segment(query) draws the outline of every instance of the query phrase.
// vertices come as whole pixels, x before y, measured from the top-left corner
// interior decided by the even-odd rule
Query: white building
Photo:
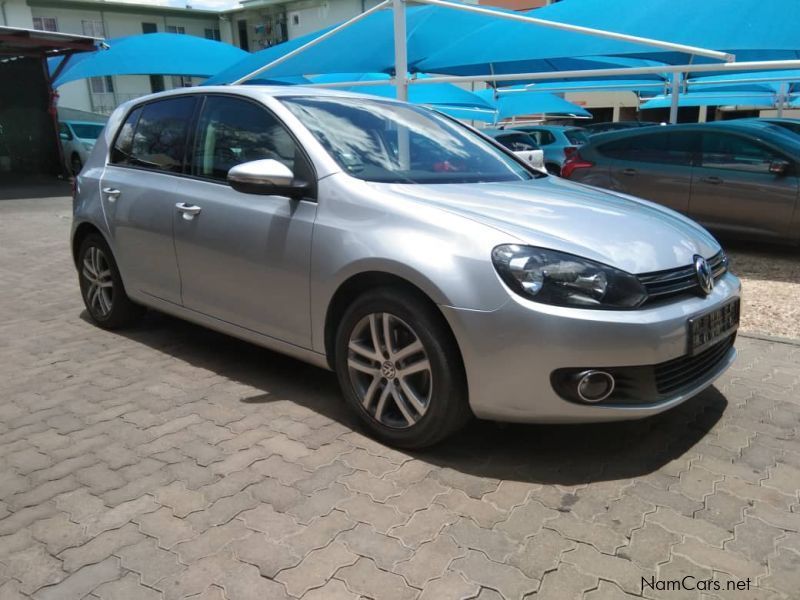
[[[184,8],[108,0],[0,0],[0,25],[112,38],[155,32],[167,32],[198,36],[230,43],[249,51],[256,51],[314,31],[349,18],[377,4],[378,0],[241,0],[241,7],[224,11],[202,10],[189,7]],[[196,84],[191,78],[154,75],[101,77],[65,84],[58,89],[60,106],[108,114],[121,102],[155,91]]]

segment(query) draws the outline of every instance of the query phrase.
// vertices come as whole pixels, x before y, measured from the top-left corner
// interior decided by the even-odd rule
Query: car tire
[[[81,292],[87,312],[94,323],[105,329],[118,329],[134,324],[143,314],[145,309],[132,301],[127,295],[116,263],[112,253],[104,238],[98,234],[90,234],[82,242],[79,249],[77,262]]]
[[[79,174],[82,169],[83,165],[79,155],[75,153],[73,153],[70,160],[70,167],[73,175],[75,176],[79,175]]]
[[[344,397],[374,437],[390,445],[405,448],[421,448],[435,444],[465,425],[471,416],[467,398],[466,376],[456,342],[443,317],[429,301],[419,295],[399,288],[388,287],[371,290],[357,298],[346,310],[340,322],[335,339],[335,369]],[[385,331],[389,331],[390,344],[386,344]]]

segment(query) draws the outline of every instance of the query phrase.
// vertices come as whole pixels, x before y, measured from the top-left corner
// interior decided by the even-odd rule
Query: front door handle
[[[117,189],[109,187],[105,187],[101,191],[106,195],[107,201],[114,203],[120,195],[121,191]]]
[[[707,183],[713,185],[718,185],[723,183],[723,179],[719,177],[713,176],[708,176],[710,177],[705,177],[701,179],[702,182]]]
[[[201,207],[194,205],[190,205],[184,202],[182,202],[175,205],[178,211],[182,213],[183,218],[186,220],[191,220],[202,211]]]
[[[622,173],[627,176],[633,176],[637,174],[637,170],[632,168],[625,168],[627,169],[623,169]]]

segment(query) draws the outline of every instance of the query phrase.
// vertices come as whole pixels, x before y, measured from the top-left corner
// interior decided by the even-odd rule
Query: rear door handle
[[[723,179],[719,177],[713,176],[708,176],[710,177],[705,177],[701,179],[702,182],[707,183],[713,185],[718,185],[723,183]]]
[[[632,168],[625,168],[627,169],[623,169],[622,173],[627,176],[633,176],[637,174],[637,170]]]
[[[109,187],[104,187],[106,188],[102,188],[102,192],[106,195],[107,201],[114,203],[120,195],[121,191],[117,189]]]
[[[184,202],[175,204],[178,211],[182,213],[183,218],[186,220],[191,220],[202,211],[201,207],[194,205],[190,205]]]

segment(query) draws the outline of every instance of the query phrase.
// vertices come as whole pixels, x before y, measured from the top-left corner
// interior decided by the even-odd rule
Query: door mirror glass
[[[788,161],[781,159],[775,159],[770,163],[769,168],[769,173],[776,175],[784,175],[787,171],[790,165]]]
[[[232,188],[243,193],[286,196],[297,199],[303,197],[308,187],[308,183],[296,179],[292,171],[284,164],[274,159],[262,159],[239,164],[231,168],[228,173],[227,179]]]

